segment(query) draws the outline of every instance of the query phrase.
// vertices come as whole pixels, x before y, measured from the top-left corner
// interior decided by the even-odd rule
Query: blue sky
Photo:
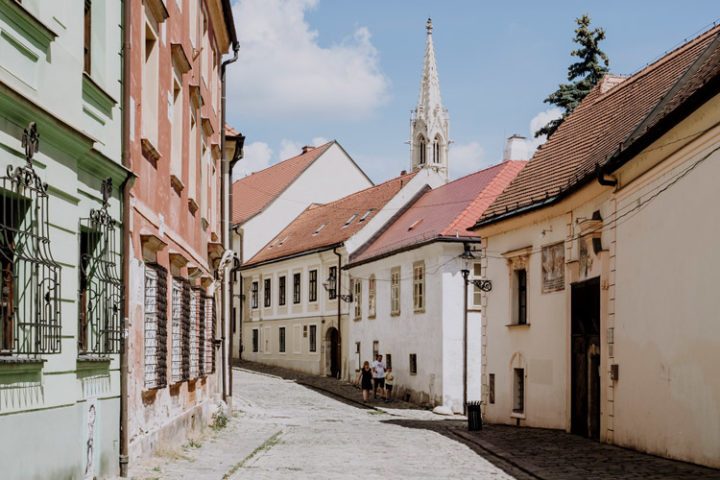
[[[463,0],[236,0],[234,11],[241,47],[240,60],[229,69],[228,121],[247,136],[246,159],[234,174],[236,178],[298,153],[301,146],[336,138],[375,182],[390,178],[409,166],[409,116],[417,101],[425,39],[425,20],[431,16],[443,101],[450,114],[452,143],[449,158],[451,176],[456,177],[500,161],[505,138],[515,132],[530,137],[530,124],[551,107],[541,101],[565,79],[570,59],[575,18],[588,12],[595,26],[604,27],[608,39],[601,45],[610,58],[611,72],[626,74],[634,72],[708,26],[720,16],[720,5],[716,0],[670,1],[534,1],[494,2]]]

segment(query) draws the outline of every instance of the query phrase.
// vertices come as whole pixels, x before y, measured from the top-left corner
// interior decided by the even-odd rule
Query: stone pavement
[[[486,479],[509,480],[513,478],[462,444],[430,429],[413,429],[387,423],[386,419],[426,422],[441,418],[425,410],[358,408],[353,399],[341,403],[332,395],[303,386],[294,381],[246,370],[234,369],[234,413],[228,427],[189,442],[181,451],[164,453],[141,464],[131,465],[131,477],[137,479],[221,479],[226,480],[249,479],[361,479],[366,480],[407,479]]]
[[[412,428],[431,430],[463,443],[504,471],[519,480],[539,480],[586,479],[608,480],[631,479],[664,480],[720,480],[720,471],[686,463],[674,461],[611,445],[604,444],[556,430],[514,427],[502,425],[485,425],[481,432],[468,432],[465,418],[438,421],[436,417],[431,420],[392,418],[385,422]],[[347,383],[330,378],[313,376],[285,369],[247,362],[242,362],[243,367],[260,372],[270,373],[299,382],[335,398],[343,397],[348,404],[384,410],[385,404],[381,402],[372,402],[368,405],[363,405],[360,391]],[[410,409],[419,407],[403,402],[393,402],[390,406]]]

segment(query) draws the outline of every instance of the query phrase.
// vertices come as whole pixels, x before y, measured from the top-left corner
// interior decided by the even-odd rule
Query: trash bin
[[[468,431],[478,431],[482,429],[481,405],[482,401],[474,401],[466,403],[466,408],[468,423]]]

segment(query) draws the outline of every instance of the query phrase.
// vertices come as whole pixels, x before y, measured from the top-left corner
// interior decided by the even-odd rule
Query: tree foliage
[[[568,67],[568,83],[560,84],[558,89],[547,97],[543,102],[563,108],[563,113],[561,118],[553,120],[536,132],[535,137],[543,135],[551,136],[562,122],[577,106],[580,102],[602,78],[608,70],[609,62],[607,55],[600,49],[599,44],[605,37],[605,31],[601,28],[590,29],[591,19],[587,14],[576,19],[577,26],[574,41],[579,47],[571,51],[571,55],[580,59]]]

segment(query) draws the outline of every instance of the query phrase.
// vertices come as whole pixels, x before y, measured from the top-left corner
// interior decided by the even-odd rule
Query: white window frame
[[[426,280],[425,269],[425,265],[424,261],[418,261],[413,263],[413,304],[414,312],[421,313],[425,311],[426,291],[425,284]]]

